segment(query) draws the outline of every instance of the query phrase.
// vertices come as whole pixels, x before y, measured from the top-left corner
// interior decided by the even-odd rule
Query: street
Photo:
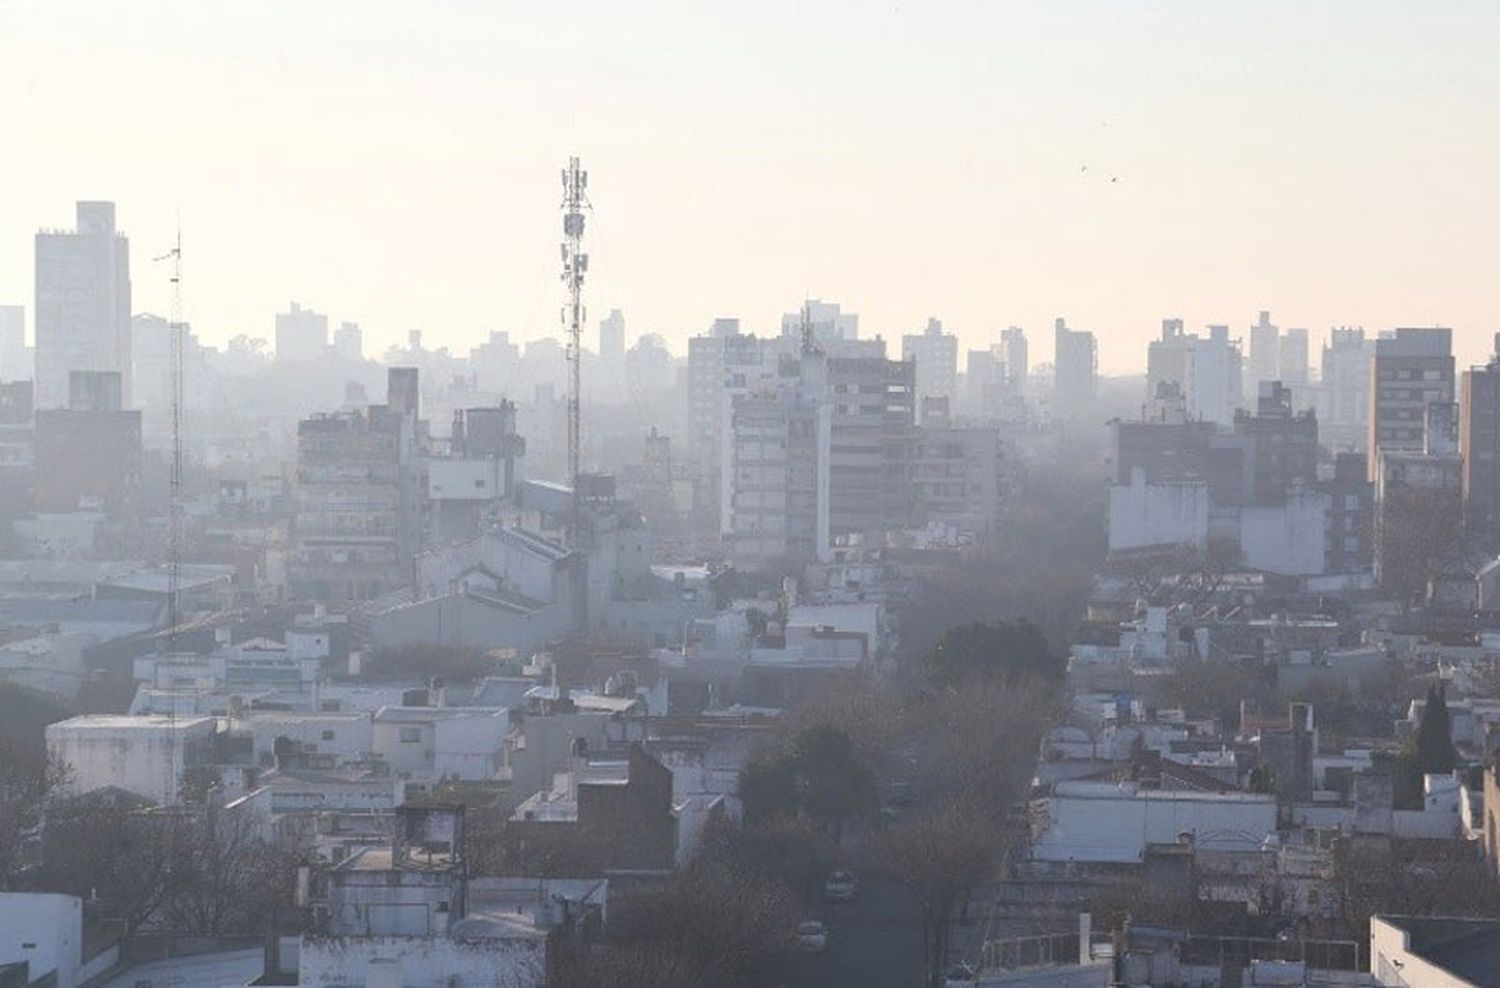
[[[910,893],[898,884],[883,879],[862,877],[856,899],[842,903],[821,902],[804,917],[824,920],[829,932],[828,950],[818,955],[799,955],[793,965],[788,988],[915,988],[922,978],[920,912]]]

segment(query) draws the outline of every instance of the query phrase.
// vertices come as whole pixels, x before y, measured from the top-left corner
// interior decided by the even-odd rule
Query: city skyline
[[[233,8],[146,3],[124,14],[102,4],[12,5],[0,12],[0,85],[23,96],[0,109],[0,126],[45,138],[16,143],[0,205],[0,302],[33,306],[33,233],[67,225],[75,199],[112,199],[136,248],[136,311],[167,311],[168,279],[146,265],[184,229],[186,315],[209,344],[243,332],[268,338],[290,299],[365,328],[368,353],[379,353],[419,327],[428,343],[462,353],[498,328],[521,340],[558,334],[556,167],[571,152],[592,171],[590,325],[618,306],[635,333],[660,331],[677,354],[718,315],[766,335],[803,296],[835,300],[892,343],[939,317],[965,350],[989,346],[1009,324],[1027,328],[1037,364],[1051,360],[1051,319],[1098,331],[1101,372],[1137,374],[1162,318],[1183,317],[1190,331],[1223,322],[1241,339],[1261,308],[1283,327],[1307,327],[1315,345],[1332,325],[1452,326],[1461,367],[1482,359],[1500,316],[1484,285],[1500,254],[1490,234],[1500,216],[1483,183],[1500,159],[1494,137],[1469,125],[1500,92],[1500,74],[1485,50],[1500,13],[1448,4],[1414,13],[1389,4],[1204,11],[1171,3],[1129,16],[1092,4],[1088,20],[1017,7],[821,5],[752,18],[696,9],[584,7],[571,15],[445,5],[415,24],[397,4]]]

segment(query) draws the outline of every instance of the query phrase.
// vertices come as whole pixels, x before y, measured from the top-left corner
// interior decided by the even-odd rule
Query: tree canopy
[[[961,625],[945,632],[924,660],[927,677],[934,685],[951,686],[970,679],[1018,681],[1032,679],[1050,683],[1060,682],[1067,672],[1064,658],[1052,651],[1039,627],[1025,618],[1013,621],[981,622]]]
[[[838,728],[822,724],[805,729],[784,749],[766,753],[752,760],[741,773],[740,793],[748,820],[759,823],[780,816],[804,816],[839,830],[845,820],[875,808],[878,794],[874,773],[855,749],[848,735]]]

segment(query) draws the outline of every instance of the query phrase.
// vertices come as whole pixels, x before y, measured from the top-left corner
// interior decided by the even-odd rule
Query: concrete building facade
[[[68,407],[70,373],[74,371],[102,371],[120,374],[123,409],[132,407],[131,290],[128,239],[116,230],[114,203],[98,201],[79,201],[76,208],[76,229],[40,231],[35,238],[35,274],[36,406],[42,410]]]

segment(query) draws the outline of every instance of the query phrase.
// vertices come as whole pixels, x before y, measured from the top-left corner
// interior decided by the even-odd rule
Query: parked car
[[[855,877],[852,872],[845,870],[836,870],[829,875],[825,883],[824,896],[830,901],[848,901],[854,898],[857,885]]]
[[[820,953],[828,947],[828,934],[825,926],[821,921],[810,920],[800,923],[797,932],[797,945],[802,951],[810,953]]]

